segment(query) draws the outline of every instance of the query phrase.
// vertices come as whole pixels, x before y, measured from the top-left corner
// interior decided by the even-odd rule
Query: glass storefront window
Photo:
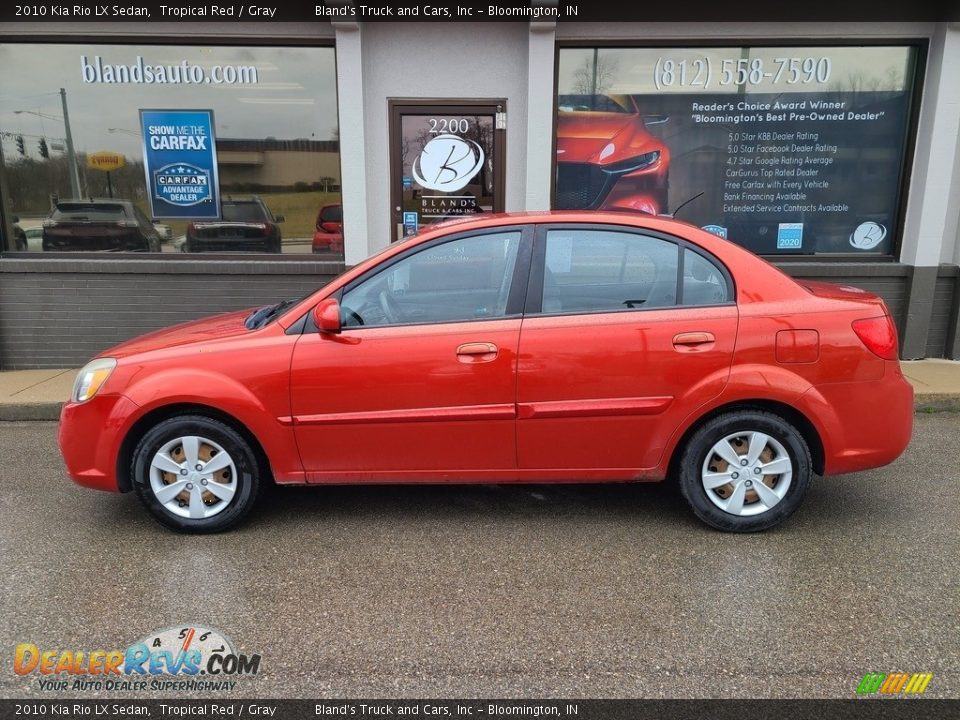
[[[16,44],[0,44],[0,134],[3,156],[0,180],[5,217],[3,250],[32,252],[309,253],[339,259],[343,251],[342,224],[328,219],[339,214],[341,191],[334,48],[330,47],[206,47],[183,45]]]
[[[892,256],[901,220],[902,185],[918,51],[909,45],[858,47],[561,48],[559,56],[555,209],[612,209],[667,215],[702,192],[677,216],[764,255],[857,254],[867,256]]]

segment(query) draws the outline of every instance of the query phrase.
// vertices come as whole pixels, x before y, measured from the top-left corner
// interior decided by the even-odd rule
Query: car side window
[[[342,223],[342,207],[338,205],[330,206],[323,208],[320,214],[320,221],[328,223]]]
[[[431,246],[402,259],[345,292],[340,302],[343,326],[378,326],[449,322],[504,317],[522,234],[519,230],[466,237]]]
[[[704,256],[689,249],[684,250],[684,265],[682,303],[685,306],[701,306],[727,303],[731,301],[728,285],[722,272],[716,264]]]
[[[670,307],[677,303],[677,280],[679,248],[675,242],[640,234],[608,230],[580,229],[556,229],[547,231],[542,306],[543,313],[595,312]]]

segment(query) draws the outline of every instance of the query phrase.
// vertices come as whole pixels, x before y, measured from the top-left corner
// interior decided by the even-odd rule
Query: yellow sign
[[[119,169],[125,166],[125,156],[118,153],[107,151],[101,151],[87,155],[87,168],[108,172]]]

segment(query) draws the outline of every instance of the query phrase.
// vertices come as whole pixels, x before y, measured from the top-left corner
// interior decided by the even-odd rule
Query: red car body
[[[71,478],[83,486],[112,491],[131,490],[131,456],[139,438],[160,420],[184,412],[208,414],[234,426],[261,449],[275,483],[380,483],[660,481],[669,475],[691,434],[707,419],[734,408],[760,408],[789,420],[805,437],[815,472],[830,476],[889,464],[906,448],[912,431],[913,390],[900,371],[892,322],[882,299],[858,289],[795,281],[750,252],[684,222],[622,213],[552,213],[485,216],[440,226],[384,250],[288,308],[277,320],[253,331],[244,326],[250,311],[221,315],[150,333],[101,353],[118,364],[93,399],[64,405],[58,439]],[[526,244],[540,228],[580,225],[661,234],[706,253],[730,272],[736,300],[711,307],[675,307],[581,314],[548,313],[475,321],[350,328],[335,333],[308,331],[313,310],[355,280],[436,239],[495,228],[523,230]],[[539,265],[534,252],[530,291],[534,290]]]
[[[322,206],[318,212],[315,232],[312,243],[312,253],[332,253],[343,254],[344,248],[343,240],[342,209],[340,204]]]
[[[654,118],[643,115],[630,95],[563,95],[559,97],[557,125],[557,172],[555,209],[575,210],[627,210],[655,215],[667,212],[667,197],[670,156],[668,147],[648,131],[647,122],[665,122],[666,118]]]

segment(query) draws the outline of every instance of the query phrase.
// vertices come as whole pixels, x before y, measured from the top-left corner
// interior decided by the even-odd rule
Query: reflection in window
[[[323,244],[315,243],[320,209],[340,206],[341,199],[334,49],[330,47],[229,47],[0,43],[4,103],[0,111],[4,164],[2,191],[6,215],[1,248],[5,251],[53,252],[86,251],[317,253],[342,257],[342,228],[324,229]],[[168,218],[152,212],[139,111],[199,109],[212,110],[217,167],[211,169],[211,182],[216,182],[221,202],[219,219]],[[174,173],[189,174],[192,169],[175,167]]]
[[[341,303],[343,324],[347,326],[365,326],[449,322],[504,317],[506,311],[521,234],[517,231],[462,238],[428,248],[405,258],[388,268],[366,279],[345,294]]]
[[[682,304],[688,306],[699,306],[720,304],[730,301],[727,282],[719,268],[710,260],[696,252],[686,249],[684,253],[684,270]]]
[[[595,312],[675,306],[677,298],[678,245],[666,240],[632,233],[594,230],[551,230],[547,237],[542,309],[546,313]]]

